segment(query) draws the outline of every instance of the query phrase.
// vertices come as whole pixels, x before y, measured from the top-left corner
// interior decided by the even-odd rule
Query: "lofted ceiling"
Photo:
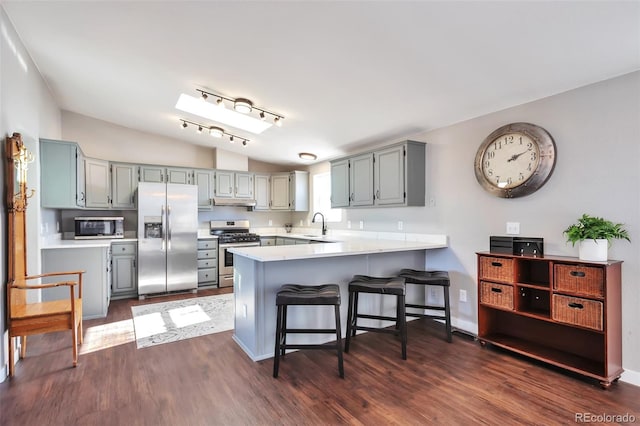
[[[62,109],[143,131],[205,146],[213,146],[248,155],[257,160],[281,164],[303,163],[296,154],[304,151],[316,153],[319,161],[334,158],[367,145],[378,145],[404,138],[419,137],[424,132],[640,69],[640,3],[636,1],[464,1],[120,1],[20,1],[2,0],[1,4]],[[174,109],[181,92],[197,96],[197,88],[234,98],[249,98],[257,106],[285,115],[284,126],[271,128],[256,136],[224,125],[225,130],[251,140],[246,148],[178,126],[180,117],[207,125],[218,124]]]

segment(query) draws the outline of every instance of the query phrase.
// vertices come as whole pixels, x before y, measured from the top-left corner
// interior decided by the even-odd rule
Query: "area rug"
[[[194,298],[135,306],[131,307],[134,326],[136,343],[138,349],[160,344],[182,340],[233,329],[234,325],[234,304],[233,293],[220,295]]]

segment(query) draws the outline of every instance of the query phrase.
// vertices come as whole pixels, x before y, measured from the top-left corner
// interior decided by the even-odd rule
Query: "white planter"
[[[580,241],[579,248],[579,259],[589,261],[607,261],[608,257],[608,241],[605,239],[599,239],[595,240],[591,239]]]

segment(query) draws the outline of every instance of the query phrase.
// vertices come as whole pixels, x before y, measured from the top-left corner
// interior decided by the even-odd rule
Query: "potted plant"
[[[606,261],[608,258],[608,248],[613,239],[625,239],[630,242],[629,236],[622,223],[615,223],[606,219],[583,214],[576,223],[571,225],[563,232],[567,238],[567,242],[571,242],[574,247],[576,243],[579,243],[579,258],[582,260],[597,261]]]

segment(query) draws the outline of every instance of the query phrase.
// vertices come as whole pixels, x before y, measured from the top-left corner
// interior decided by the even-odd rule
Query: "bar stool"
[[[407,338],[405,311],[405,282],[404,278],[395,277],[385,278],[360,275],[355,275],[349,284],[349,290],[348,321],[344,352],[348,354],[351,335],[355,337],[357,329],[372,332],[390,333],[401,337],[402,353],[402,359],[407,360],[406,350]],[[361,293],[379,294],[396,296],[397,300],[396,317],[377,315],[373,315],[358,313],[358,295]],[[396,325],[394,329],[359,326],[357,323],[358,318],[376,319],[380,320],[395,321]]]
[[[338,285],[332,284],[314,286],[287,284],[280,287],[276,295],[277,315],[273,372],[273,377],[278,378],[280,356],[284,356],[286,349],[333,349],[337,350],[339,374],[344,379],[340,316],[340,290]],[[334,305],[336,329],[295,329],[287,328],[287,308],[291,305]],[[286,344],[286,335],[289,333],[321,334],[336,333],[336,343],[320,344]]]
[[[405,308],[423,309],[441,311],[445,311],[442,315],[418,313],[414,312],[406,312],[405,316],[437,319],[441,319],[445,320],[447,340],[450,344],[452,341],[452,333],[450,313],[449,289],[450,285],[449,275],[447,271],[402,269],[398,276],[405,279],[406,284],[414,284],[426,286],[439,286],[443,288],[444,296],[444,306],[423,305],[415,304],[405,304]]]

